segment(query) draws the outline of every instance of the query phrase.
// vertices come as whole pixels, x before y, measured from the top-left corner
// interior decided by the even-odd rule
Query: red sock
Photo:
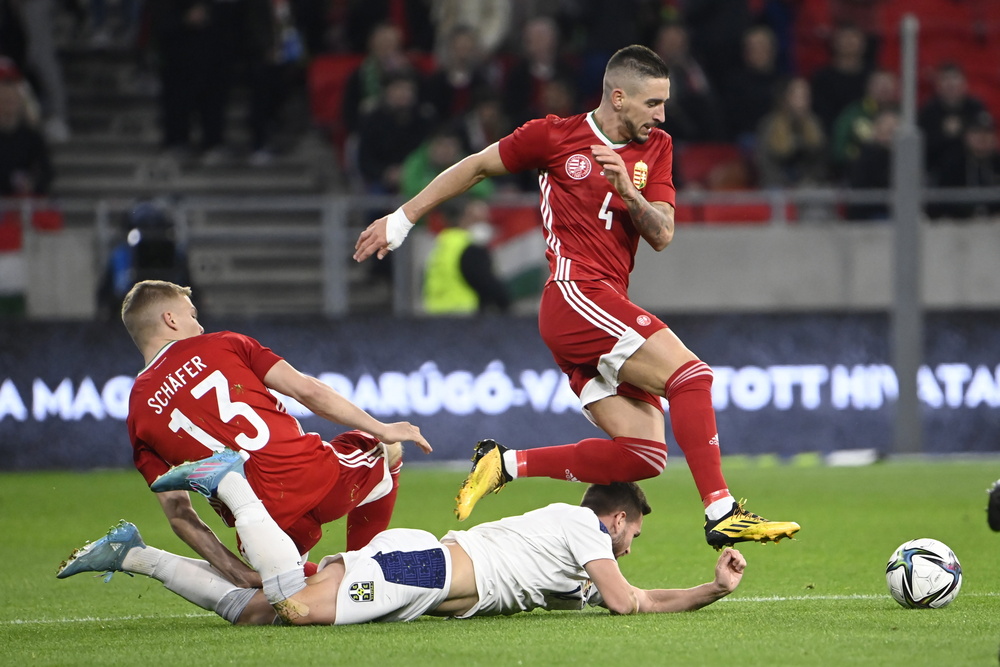
[[[391,471],[392,483],[392,489],[387,495],[375,501],[353,509],[347,514],[347,550],[351,551],[360,549],[365,546],[379,533],[387,529],[391,518],[397,496],[399,475],[401,464],[397,464]]]
[[[611,440],[594,438],[586,439],[574,444],[545,447],[517,451],[518,475],[529,477],[550,477],[556,479],[602,484],[615,482],[636,481],[656,476],[662,472],[666,464],[667,452],[665,443],[637,438],[617,437]]]
[[[701,497],[706,506],[724,490],[728,495],[727,486],[722,473],[719,442],[711,391],[713,373],[708,365],[698,359],[682,365],[666,383],[665,394],[669,404],[669,414],[673,434],[686,459]]]

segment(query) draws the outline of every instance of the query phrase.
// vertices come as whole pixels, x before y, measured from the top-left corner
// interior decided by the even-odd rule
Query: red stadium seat
[[[705,223],[750,223],[763,224],[771,222],[771,206],[765,202],[756,204],[703,204],[703,218]]]
[[[721,143],[691,143],[679,147],[675,157],[674,168],[678,175],[683,186],[697,185],[712,189],[738,189],[747,185],[745,173],[746,161],[739,148],[735,144]],[[733,179],[732,175],[742,171],[743,176]]]
[[[347,81],[364,59],[362,54],[332,54],[330,55],[319,55],[313,58],[310,64],[308,74],[308,84],[311,114],[314,121],[323,126],[332,126],[340,121],[343,95]]]

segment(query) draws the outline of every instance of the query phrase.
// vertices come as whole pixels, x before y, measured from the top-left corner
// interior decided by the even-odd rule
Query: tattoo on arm
[[[625,200],[634,226],[643,238],[655,248],[661,249],[671,242],[674,229],[674,222],[671,216],[661,208],[652,204],[640,194],[633,199]]]

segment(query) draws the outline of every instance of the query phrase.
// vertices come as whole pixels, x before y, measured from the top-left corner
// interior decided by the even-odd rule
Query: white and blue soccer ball
[[[908,608],[940,608],[948,605],[957,597],[962,584],[962,571],[960,563],[952,550],[942,542],[928,537],[909,541],[899,546],[889,559],[886,568],[886,581],[892,597],[901,605]]]

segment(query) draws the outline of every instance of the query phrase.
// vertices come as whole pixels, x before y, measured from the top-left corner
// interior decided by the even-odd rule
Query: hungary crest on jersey
[[[645,162],[640,160],[635,165],[633,171],[633,183],[636,188],[640,190],[644,188],[647,182],[648,171],[648,167]]]

